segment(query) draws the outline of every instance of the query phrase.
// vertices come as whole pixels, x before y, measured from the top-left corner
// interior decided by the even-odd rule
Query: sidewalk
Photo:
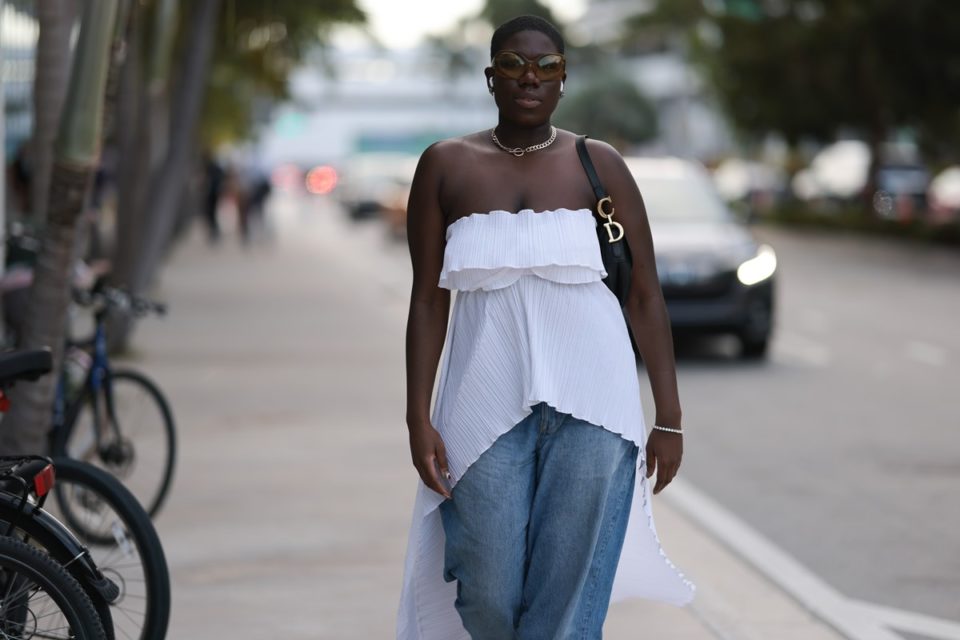
[[[174,582],[171,639],[391,639],[416,478],[409,460],[404,422],[403,338],[409,275],[404,247],[388,242],[378,225],[350,226],[337,209],[318,200],[302,202],[276,199],[271,214],[274,235],[244,250],[228,236],[219,247],[207,247],[198,233],[177,249],[156,295],[170,304],[167,319],[143,321],[135,337],[134,363],[155,378],[170,397],[180,433],[179,461],[169,502],[157,521]],[[682,609],[636,601],[613,606],[607,622],[605,638],[772,640],[824,640],[840,638],[671,507],[667,491],[654,504],[659,534],[671,559],[699,586],[695,605]]]

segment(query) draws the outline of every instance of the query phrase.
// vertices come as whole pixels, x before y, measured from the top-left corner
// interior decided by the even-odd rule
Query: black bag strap
[[[587,149],[586,142],[587,136],[582,135],[577,137],[576,142],[576,146],[579,158],[590,182],[597,201],[601,200],[609,196],[600,181]]]

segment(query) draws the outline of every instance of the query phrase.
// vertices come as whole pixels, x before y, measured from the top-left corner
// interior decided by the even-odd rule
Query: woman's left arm
[[[648,374],[656,407],[656,425],[677,429],[681,429],[681,412],[670,322],[657,274],[652,238],[643,200],[635,181],[620,154],[607,144],[591,140],[588,147],[602,181],[613,201],[615,208],[614,220],[622,225],[633,258],[632,279],[626,307],[630,327]],[[646,445],[647,463],[647,477],[658,474],[653,493],[658,493],[666,487],[675,476],[680,466],[683,450],[682,435],[651,429]]]

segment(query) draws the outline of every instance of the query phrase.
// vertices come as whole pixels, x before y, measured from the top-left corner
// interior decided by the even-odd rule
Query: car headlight
[[[776,269],[777,265],[777,260],[774,250],[768,245],[761,245],[758,250],[756,256],[740,264],[737,270],[737,277],[741,283],[748,286],[756,284],[772,276]]]

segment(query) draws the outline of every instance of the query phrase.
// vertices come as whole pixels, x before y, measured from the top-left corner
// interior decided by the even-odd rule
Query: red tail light
[[[0,390],[0,413],[4,413],[9,410],[10,404],[9,398]]]
[[[49,464],[42,469],[33,479],[35,491],[38,497],[45,496],[53,487],[55,480],[55,470],[53,465]]]
[[[338,176],[336,171],[332,166],[323,165],[312,169],[306,174],[305,182],[307,190],[312,194],[321,195],[329,194],[335,188],[338,181]]]

